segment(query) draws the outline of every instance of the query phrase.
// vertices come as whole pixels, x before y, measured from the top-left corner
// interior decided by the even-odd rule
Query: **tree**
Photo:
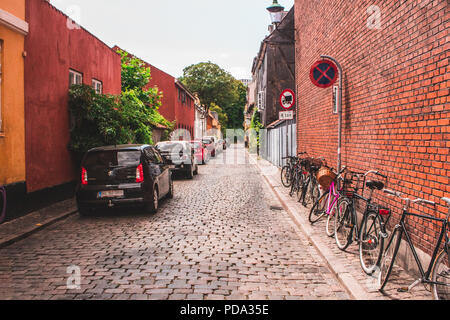
[[[246,87],[239,81],[235,79],[232,75],[215,64],[211,62],[205,62],[186,67],[183,71],[183,75],[179,80],[191,91],[197,93],[203,104],[210,108],[214,105],[221,107],[222,111],[227,117],[226,121],[221,123],[223,129],[228,128],[238,128],[242,127],[243,119],[243,113],[246,100]]]

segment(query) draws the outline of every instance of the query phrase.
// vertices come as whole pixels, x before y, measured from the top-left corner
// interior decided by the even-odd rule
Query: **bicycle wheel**
[[[313,224],[318,221],[325,215],[326,215],[328,202],[329,192],[325,192],[320,198],[313,206],[310,211],[309,216],[309,220],[311,224]]]
[[[284,187],[289,188],[291,185],[291,173],[290,166],[286,165],[282,168],[281,173],[281,181]]]
[[[301,202],[303,190],[304,182],[306,178],[304,174],[300,170],[299,174],[299,178],[297,184],[297,191],[296,189],[297,194],[296,194],[298,202]]]
[[[0,187],[0,224],[3,223],[6,217],[6,190],[4,187]]]
[[[380,268],[378,278],[378,282],[379,290],[382,291],[386,285],[388,281],[394,265],[396,254],[397,256],[398,249],[400,245],[401,237],[399,234],[400,231],[398,229],[394,229],[393,233],[390,238],[388,242],[387,246],[382,256],[380,264]]]
[[[360,263],[362,268],[366,274],[371,275],[379,264],[383,250],[384,246],[384,239],[381,235],[381,230],[382,226],[381,217],[374,211],[370,211],[364,216],[359,236],[359,249]]]
[[[329,213],[326,226],[326,232],[327,236],[332,237],[334,237],[335,231],[335,217],[337,210],[337,201],[333,206],[330,213]]]
[[[449,251],[443,250],[439,255],[437,259],[433,268],[432,277],[432,282],[438,282],[441,284],[433,284],[432,288],[433,296],[435,300],[450,300],[450,262],[448,252]]]
[[[354,219],[353,215],[355,214],[353,211],[352,205],[350,200],[345,198],[340,198],[337,205],[338,209],[335,213],[335,233],[334,235],[336,243],[339,249],[344,251],[350,244],[352,240],[351,239],[354,227]]]
[[[303,206],[305,206],[304,201],[305,203],[305,198],[309,187],[310,181],[310,177],[308,176],[304,176],[302,183],[300,187],[301,191],[300,194],[301,194],[299,198],[298,197],[298,201],[302,203]]]
[[[305,193],[305,196],[303,198],[303,206],[306,208],[315,203],[318,199],[320,195],[320,191],[318,189],[317,183],[315,183],[315,179],[311,177]]]

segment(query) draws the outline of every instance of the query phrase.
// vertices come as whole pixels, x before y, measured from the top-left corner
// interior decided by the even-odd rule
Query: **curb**
[[[314,247],[337,279],[344,287],[352,298],[356,300],[367,300],[372,294],[367,292],[351,274],[347,272],[345,266],[333,259],[334,253],[324,244],[317,237],[312,235],[313,230],[308,221],[298,214],[298,210],[288,203],[285,195],[279,192],[266,175],[262,175],[265,181],[276,196],[284,208],[292,218],[294,223]],[[259,171],[262,172],[262,168],[251,154],[250,157],[254,162]]]
[[[71,209],[40,224],[24,230],[22,233],[13,235],[5,239],[0,239],[0,249],[8,246],[19,241],[29,237],[30,236],[68,217],[78,212],[76,209]],[[15,221],[13,220],[6,223],[11,223]]]

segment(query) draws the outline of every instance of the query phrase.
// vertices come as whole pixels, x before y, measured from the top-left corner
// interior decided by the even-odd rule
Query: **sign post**
[[[292,120],[294,116],[294,112],[290,110],[292,109],[292,108],[295,104],[295,94],[293,90],[289,89],[285,89],[281,94],[279,100],[281,106],[285,111],[280,112],[279,115],[279,120]],[[289,136],[288,125],[286,122],[286,157],[289,156]]]
[[[337,60],[330,56],[322,55],[320,60],[313,65],[310,72],[310,78],[314,85],[320,88],[327,88],[333,86],[339,76],[339,88],[333,87],[333,99],[336,99],[333,104],[333,108],[338,115],[338,150],[337,148],[338,160],[337,169],[339,173],[341,169],[341,157],[342,135],[342,101],[343,79],[342,67]]]

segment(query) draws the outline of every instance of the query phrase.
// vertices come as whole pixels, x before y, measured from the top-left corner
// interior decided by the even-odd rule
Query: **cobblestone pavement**
[[[175,182],[175,199],[163,201],[158,214],[150,215],[138,211],[124,210],[111,214],[104,213],[91,217],[73,216],[10,246],[0,250],[0,299],[228,299],[349,299],[348,294],[334,277],[314,248],[298,230],[287,213],[282,208],[254,165],[237,164],[221,165],[223,154],[209,164],[199,168],[199,175],[192,180],[179,180]],[[68,289],[67,284],[77,284],[68,272],[69,266],[77,266],[81,272],[80,289]],[[225,153],[229,162],[234,150]]]

